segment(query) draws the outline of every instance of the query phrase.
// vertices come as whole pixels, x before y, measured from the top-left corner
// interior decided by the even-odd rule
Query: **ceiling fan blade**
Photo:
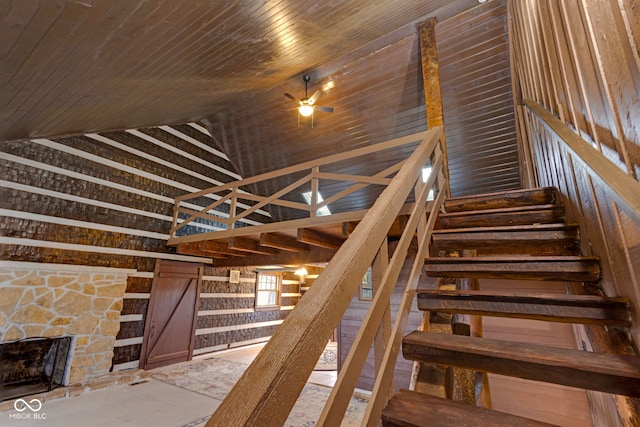
[[[284,93],[285,96],[289,98],[295,102],[300,104],[302,102],[299,99],[288,93]]]
[[[331,107],[317,106],[318,105],[314,106],[314,109],[318,109],[317,110],[330,113],[334,111],[334,108]]]
[[[319,99],[322,94],[323,93],[319,90],[318,90],[308,99],[308,103],[311,105],[315,104],[315,102]]]

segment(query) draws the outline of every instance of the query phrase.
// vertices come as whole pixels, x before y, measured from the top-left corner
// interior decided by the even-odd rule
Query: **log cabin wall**
[[[205,129],[196,123],[116,132],[29,140],[0,142],[0,225],[0,257],[4,269],[25,262],[54,265],[74,264],[79,272],[84,267],[127,270],[132,272],[128,278],[120,315],[120,328],[116,336],[113,361],[114,369],[137,368],[156,260],[165,259],[208,264],[211,259],[175,254],[175,249],[166,245],[173,212],[173,197],[240,178],[224,154],[219,151]],[[258,221],[269,221],[267,217],[260,215],[253,217]]]
[[[513,1],[509,2],[514,84],[523,139],[528,140],[529,148],[523,152],[523,158],[533,158],[527,166],[534,185],[558,187],[565,199],[569,220],[580,223],[584,253],[602,257],[602,287],[608,296],[625,296],[631,299],[633,318],[640,318],[640,227],[612,199],[607,189],[589,174],[586,168],[572,158],[559,142],[522,103],[528,98],[550,112],[610,161],[610,168],[617,168],[637,182],[640,171],[640,54],[640,11],[634,1],[568,0],[564,1],[542,0]],[[640,323],[635,322],[631,330],[636,343],[640,341]]]
[[[207,267],[204,272],[195,337],[194,355],[268,341],[278,327],[295,306],[302,295],[300,279],[291,271],[283,272],[279,306],[267,309],[255,309],[255,288],[258,271],[254,268],[241,267],[237,269],[240,273],[240,283],[230,283],[230,269]],[[307,280],[309,285],[312,280]]]

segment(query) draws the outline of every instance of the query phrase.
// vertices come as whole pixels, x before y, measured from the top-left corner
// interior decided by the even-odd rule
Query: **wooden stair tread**
[[[487,426],[504,427],[511,427],[516,425],[520,427],[535,427],[552,426],[550,424],[484,408],[474,406],[469,404],[411,391],[402,388],[390,401],[382,413],[382,422],[384,427],[405,427],[409,426],[424,427],[483,427]]]
[[[419,310],[481,315],[501,317],[521,318],[572,323],[611,325],[629,327],[631,322],[630,304],[628,298],[604,297],[584,295],[506,293],[495,291],[479,291],[431,290],[416,290]]]
[[[545,205],[525,206],[468,211],[460,212],[440,213],[438,217],[438,229],[452,228],[486,226],[515,225],[554,223],[562,222],[564,219],[564,206],[553,204],[547,204]]]
[[[430,252],[449,251],[470,249],[479,251],[488,250],[501,253],[507,252],[512,253],[542,253],[571,255],[579,253],[578,227],[561,224],[550,224],[546,225],[534,224],[536,225],[517,226],[479,227],[435,230],[432,234],[430,245]]]
[[[445,217],[463,217],[477,215],[488,215],[502,213],[521,213],[531,211],[536,211],[559,208],[564,210],[564,207],[553,204],[545,204],[543,205],[522,206],[494,208],[488,209],[478,209],[469,211],[449,212],[441,212],[438,216]]]
[[[582,282],[597,282],[600,277],[600,270],[598,257],[586,256],[544,256],[522,255],[502,255],[498,256],[460,257],[430,257],[425,259],[426,271],[427,275],[432,277],[483,278],[538,280],[552,280]]]
[[[464,336],[415,331],[405,337],[403,341],[403,356],[407,359],[437,364],[447,365],[540,381],[634,397],[640,397],[640,357],[596,353],[538,345]]]
[[[577,229],[580,227],[576,224],[567,224],[560,222],[562,223],[534,224],[513,225],[491,226],[484,226],[460,228],[448,229],[441,229],[433,230],[433,234],[445,235],[450,234],[463,233],[485,232],[489,231],[496,232],[507,232],[511,231],[515,232],[522,231],[546,231],[570,229]]]
[[[525,206],[548,204],[553,204],[556,200],[554,187],[543,187],[541,188],[525,189],[465,196],[450,198],[445,201],[445,210],[448,212],[460,212],[472,210],[497,208],[502,207]]]

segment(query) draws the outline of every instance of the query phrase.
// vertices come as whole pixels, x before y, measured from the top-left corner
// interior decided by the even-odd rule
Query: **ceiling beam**
[[[301,253],[282,251],[274,255],[253,254],[249,254],[245,257],[233,257],[226,259],[216,259],[211,263],[215,267],[235,267],[277,265],[284,265],[297,266],[305,264],[325,263],[330,261],[336,251],[334,250],[316,246],[310,246],[310,251],[307,253]]]
[[[359,221],[353,221],[351,222],[343,222],[342,225],[342,235],[344,238],[348,238],[355,228],[358,225]]]
[[[224,241],[207,240],[207,241],[200,242],[200,250],[207,253],[214,253],[235,256],[245,256],[248,254],[242,251],[231,249],[229,247],[228,242]]]
[[[300,242],[294,237],[281,234],[271,233],[262,233],[260,237],[260,244],[259,245],[291,252],[304,253],[309,252],[309,245],[305,243]]]
[[[228,240],[228,245],[230,249],[257,254],[272,255],[277,253],[278,251],[271,248],[261,246],[259,241],[247,238],[235,237],[230,237]]]
[[[185,255],[192,255],[205,257],[215,259],[226,259],[230,257],[228,255],[218,254],[202,251],[200,248],[200,244],[196,242],[189,243],[182,243],[177,246],[177,253]]]
[[[300,242],[307,243],[313,245],[335,250],[339,249],[342,244],[344,243],[345,239],[335,236],[319,232],[318,231],[306,228],[298,229],[297,236],[297,240]]]

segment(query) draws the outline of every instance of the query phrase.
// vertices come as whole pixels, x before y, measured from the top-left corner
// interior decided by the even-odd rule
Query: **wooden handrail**
[[[208,422],[206,427],[223,426],[283,425],[323,350],[329,337],[341,319],[361,281],[414,185],[421,177],[421,170],[438,144],[442,130],[439,126],[420,135],[422,141],[397,174],[320,275],[245,372]],[[422,204],[417,198],[416,205]]]
[[[546,129],[555,135],[564,145],[568,152],[586,168],[590,176],[608,189],[612,197],[620,207],[636,224],[640,227],[640,183],[631,176],[623,171],[560,120],[550,113],[535,101],[530,99],[525,99],[524,103]]]

